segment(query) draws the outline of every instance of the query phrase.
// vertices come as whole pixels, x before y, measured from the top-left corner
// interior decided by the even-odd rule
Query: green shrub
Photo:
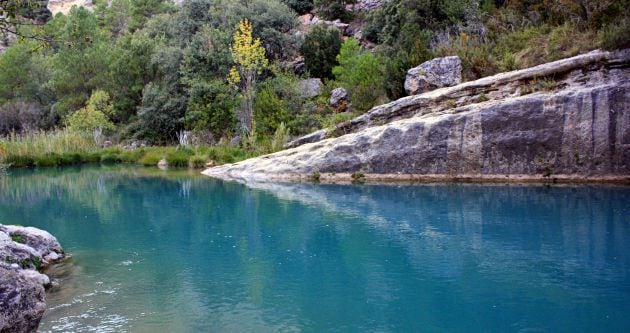
[[[166,162],[167,160],[169,166],[172,167],[187,167],[188,165],[188,160],[190,155],[188,152],[180,151],[173,151],[166,154]]]
[[[11,165],[13,167],[28,167],[35,166],[35,158],[29,155],[14,155],[8,154],[10,155],[7,155],[3,162],[4,163]]]
[[[119,153],[119,157],[120,157],[122,163],[138,163],[138,162],[145,154],[145,150],[143,149],[135,149],[133,150],[126,150]]]
[[[616,22],[607,24],[599,31],[598,36],[602,48],[610,50],[626,48],[630,47],[630,17],[624,16]]]
[[[310,12],[314,7],[314,5],[312,1],[306,0],[283,0],[284,3],[288,5],[288,6],[299,14],[301,15]]]
[[[334,27],[330,27],[323,25],[316,25],[306,36],[301,49],[304,59],[306,70],[310,73],[311,77],[324,78],[333,78],[332,69],[337,63],[336,58],[340,51],[342,43],[340,31]]]
[[[18,243],[25,244],[26,243],[26,239],[24,235],[15,233],[12,234],[10,236],[12,240],[13,241]]]
[[[72,165],[81,164],[82,162],[82,158],[81,154],[75,153],[64,153],[60,154],[60,164],[63,165]]]
[[[90,153],[85,153],[81,155],[81,162],[84,163],[99,163],[101,159],[101,153],[99,152],[88,152]]]
[[[163,152],[156,150],[148,150],[138,161],[138,163],[145,166],[156,166],[161,159],[165,157],[164,156]]]
[[[122,162],[122,159],[118,153],[112,152],[105,152],[101,157],[101,163],[107,164],[111,164],[118,163]]]
[[[378,103],[384,101],[385,97],[381,67],[376,57],[370,52],[361,49],[358,40],[351,38],[343,43],[341,50],[337,58],[339,65],[333,68],[333,73],[337,81],[348,91],[352,105],[359,111],[366,111]]]
[[[189,158],[189,167],[197,169],[204,168],[208,160],[206,156],[200,155],[194,155]]]
[[[40,155],[35,157],[35,166],[40,167],[50,167],[57,166],[61,165],[61,156],[55,153],[47,153],[49,154]]]

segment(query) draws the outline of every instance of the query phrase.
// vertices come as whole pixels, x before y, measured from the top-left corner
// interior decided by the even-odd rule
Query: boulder
[[[319,96],[321,92],[323,85],[322,80],[318,78],[309,78],[311,79],[306,79],[299,81],[298,85],[300,92],[302,98],[311,98]]]
[[[462,66],[460,58],[456,56],[448,56],[450,57],[437,58],[427,61],[416,67],[411,69],[407,72],[404,87],[408,95],[417,95],[438,88],[454,86],[461,83]]]
[[[345,112],[348,106],[348,95],[347,91],[343,88],[340,88],[342,87],[334,89],[331,93],[330,102],[330,106],[337,112]]]
[[[43,285],[29,278],[18,269],[7,267],[4,265],[0,265],[0,332],[13,332],[17,333],[28,332],[36,332],[46,307],[45,300],[45,291]]]
[[[164,158],[163,158],[158,162],[157,166],[158,168],[163,170],[168,169],[169,163],[168,165],[168,161]]]
[[[65,256],[64,252],[56,238],[47,232],[36,228],[28,227],[0,225],[0,332],[36,332],[37,328],[45,310],[45,293],[44,288],[51,284],[50,277],[37,271],[44,268],[53,263],[62,260]]]
[[[65,254],[61,246],[56,238],[46,231],[31,227],[25,227],[9,225],[0,225],[0,245],[0,251],[6,251],[10,249],[17,251],[14,256],[18,256],[18,253],[22,253],[21,258],[27,253],[38,258],[39,262],[37,266],[45,267],[50,264],[55,262],[63,258]],[[12,244],[6,242],[6,239],[19,241]],[[6,256],[0,254],[0,258],[6,258]]]

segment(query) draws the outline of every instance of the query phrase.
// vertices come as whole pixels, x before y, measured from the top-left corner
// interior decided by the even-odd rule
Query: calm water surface
[[[41,325],[41,332],[291,332],[295,331],[380,332],[629,332],[630,324],[630,188],[606,186],[496,186],[474,185],[362,186],[298,184],[272,184],[244,185],[214,180],[186,172],[162,172],[151,169],[93,167],[87,168],[13,171],[0,181],[0,223],[29,225],[45,229],[55,235],[74,259],[51,270],[61,285],[47,293],[49,307]]]

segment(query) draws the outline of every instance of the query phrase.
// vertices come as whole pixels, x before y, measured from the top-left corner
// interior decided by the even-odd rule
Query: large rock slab
[[[418,94],[439,88],[453,86],[461,83],[462,77],[462,67],[460,58],[456,56],[448,56],[450,57],[435,58],[409,70],[406,75],[404,87],[408,95],[414,95]]]
[[[319,172],[322,178],[361,173],[368,179],[423,179],[518,180],[623,181],[630,181],[630,58],[627,51],[617,54],[591,58],[600,59],[578,67],[571,67],[554,81],[528,80],[524,73],[510,73],[510,81],[504,76],[496,76],[501,87],[487,82],[466,83],[467,90],[460,87],[444,88],[449,90],[413,98],[402,99],[379,108],[383,115],[393,110],[413,110],[415,102],[424,106],[429,105],[423,112],[378,126],[361,127],[355,132],[303,145],[273,154],[206,170],[205,175],[227,179],[258,180],[281,179],[306,179]],[[535,72],[559,73],[559,67],[566,66],[566,62],[560,62],[551,67],[539,67]],[[488,94],[475,92],[475,83],[479,88],[492,87]],[[323,132],[318,132],[313,139],[321,139]]]

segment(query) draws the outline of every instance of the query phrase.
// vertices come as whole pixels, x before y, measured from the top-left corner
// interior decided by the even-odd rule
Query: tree
[[[75,112],[67,118],[66,124],[70,130],[90,132],[97,129],[114,130],[114,125],[108,118],[108,114],[111,114],[112,108],[109,95],[101,89],[93,92],[85,107]]]
[[[61,27],[57,33],[65,43],[58,46],[58,51],[53,57],[52,65],[53,73],[50,84],[59,99],[54,109],[63,117],[83,106],[93,91],[103,86],[110,81],[108,77],[108,65],[111,54],[107,39],[98,28],[98,23],[94,14],[82,7],[74,6],[67,17],[59,15],[49,25],[54,26],[59,19]]]
[[[306,35],[304,43],[302,46],[302,51],[304,58],[306,68],[312,77],[327,78],[332,78],[332,69],[337,63],[336,58],[340,51],[342,42],[339,30],[333,27],[328,27],[324,25],[317,25]]]
[[[241,112],[239,115],[239,125],[244,133],[251,133],[253,122],[253,104],[255,96],[257,78],[268,65],[268,61],[265,54],[265,50],[262,46],[259,38],[253,39],[252,34],[252,26],[248,19],[243,19],[239,24],[230,49],[233,58],[234,64],[228,76],[228,82],[232,85],[240,90],[243,96],[243,103]]]
[[[316,0],[315,4],[318,8],[318,12],[326,18],[332,20],[339,19],[345,22],[349,21],[353,17],[352,12],[347,10],[346,6],[350,4],[354,4],[357,0]]]
[[[364,111],[374,106],[384,96],[383,85],[383,77],[378,59],[370,52],[361,49],[358,40],[351,38],[343,43],[340,53],[337,57],[340,66],[333,67],[333,73],[336,79],[342,86],[348,90],[353,104],[359,111]]]
[[[310,12],[314,7],[313,1],[307,0],[283,0],[284,3],[288,5],[288,6],[299,14],[301,15]]]

